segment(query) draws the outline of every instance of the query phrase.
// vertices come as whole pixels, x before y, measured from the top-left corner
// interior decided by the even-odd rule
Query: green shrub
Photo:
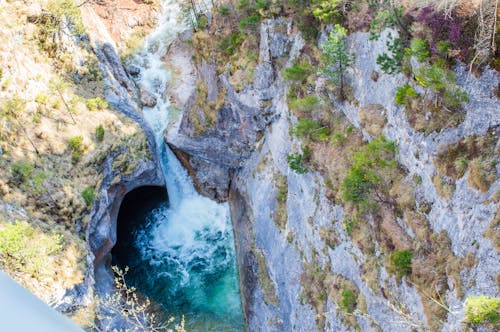
[[[447,41],[443,40],[436,42],[436,50],[443,56],[447,56],[448,53],[450,48],[450,43]]]
[[[333,28],[326,40],[321,46],[323,53],[322,57],[325,64],[325,67],[320,68],[320,72],[326,75],[332,82],[340,84],[340,91],[343,96],[344,82],[344,77],[346,70],[354,61],[354,54],[347,52],[346,42],[347,34],[347,30],[338,24],[335,24]]]
[[[344,144],[347,140],[347,138],[345,134],[341,132],[335,132],[331,137],[331,144],[336,145],[340,145]]]
[[[427,60],[429,58],[430,54],[429,50],[428,49],[428,45],[426,41],[422,39],[418,38],[413,38],[411,41],[409,49],[406,49],[407,54],[411,56],[414,56],[419,62],[423,62]]]
[[[457,106],[468,101],[467,93],[456,85],[456,74],[444,68],[438,64],[436,64],[423,66],[421,67],[415,77],[418,84],[425,88],[429,89],[435,93],[436,97],[440,99],[445,106],[452,107]]]
[[[401,72],[404,55],[404,51],[403,44],[400,38],[395,38],[395,39],[387,41],[387,45],[389,52],[390,50],[391,55],[384,53],[377,56],[376,62],[380,67],[383,72],[387,74],[393,74]]]
[[[259,13],[254,13],[246,18],[242,18],[238,24],[238,27],[242,32],[250,30],[251,31],[256,30],[257,26],[260,21],[261,17]]]
[[[101,97],[95,97],[97,98],[92,98],[87,100],[86,104],[89,110],[94,111],[99,110],[103,110],[109,107],[109,105],[107,101]]]
[[[418,95],[411,85],[408,83],[403,84],[405,85],[396,88],[395,101],[396,105],[407,105],[409,102],[410,98],[414,98],[418,96]]]
[[[82,191],[81,195],[87,207],[91,205],[95,198],[95,193],[93,188],[91,187],[87,187]]]
[[[296,125],[290,130],[290,134],[294,135],[299,138],[303,137],[307,137],[315,140],[319,140],[323,141],[327,140],[330,133],[330,129],[326,126],[322,126],[318,121],[309,119],[299,119]]]
[[[39,273],[44,267],[47,261],[48,256],[55,254],[60,251],[62,247],[61,243],[62,237],[56,234],[48,235],[37,233],[33,227],[26,223],[17,222],[15,223],[7,223],[6,227],[0,230],[0,266],[5,270],[31,274]]]
[[[290,101],[289,106],[292,109],[304,112],[305,111],[309,111],[316,107],[319,104],[320,100],[318,97],[314,96],[305,96],[307,97],[293,99]]]
[[[399,251],[393,252],[390,256],[390,270],[397,275],[395,276],[402,277],[408,275],[412,272],[412,268],[411,263],[413,256],[413,252],[407,249],[404,249]]]
[[[98,142],[102,142],[104,138],[105,132],[103,125],[102,124],[98,126],[97,125],[95,132],[96,139]]]
[[[343,289],[341,293],[341,300],[340,307],[345,311],[349,313],[353,313],[356,308],[357,304],[357,297],[354,291],[353,291],[349,289]]]
[[[286,68],[283,72],[282,75],[284,79],[292,81],[304,81],[312,72],[312,67],[309,63],[305,62],[301,62],[303,63],[295,63],[291,66]]]
[[[500,297],[476,296],[469,296],[465,302],[466,310],[466,314],[465,314],[467,322],[474,324],[490,323],[495,324],[500,322]]]
[[[326,23],[332,23],[340,19],[341,15],[339,8],[340,0],[320,0],[316,2],[315,7],[313,10],[313,15],[318,19]]]
[[[71,138],[68,142],[68,146],[71,150],[75,151],[79,151],[83,150],[83,138],[81,135]]]
[[[398,166],[395,158],[396,150],[396,146],[395,142],[389,141],[382,135],[379,139],[374,139],[367,145],[363,147],[352,156],[351,161],[352,166],[348,168],[347,173],[343,180],[341,187],[342,197],[344,201],[350,202],[360,206],[370,206],[370,193],[381,185],[383,177],[381,173],[390,169],[394,169]],[[383,193],[377,192],[377,197]]]
[[[83,137],[79,135],[72,138],[68,141],[68,148],[71,150],[72,154],[72,158],[73,162],[76,162],[80,158],[83,153],[83,148],[84,150],[83,143]]]
[[[22,181],[26,181],[31,175],[34,169],[35,165],[29,162],[17,162],[13,164],[12,163],[11,168],[12,172],[15,177]]]
[[[238,32],[234,32],[230,34],[230,35],[223,38],[220,44],[220,48],[225,54],[229,56],[233,55],[243,42],[244,39],[243,39],[242,35]]]
[[[230,14],[230,8],[226,6],[220,6],[218,9],[219,13],[224,16],[226,16]]]
[[[304,164],[304,159],[305,159],[303,154],[289,154],[287,157],[287,161],[290,168],[291,169],[297,173],[301,174],[305,174],[308,171]]]

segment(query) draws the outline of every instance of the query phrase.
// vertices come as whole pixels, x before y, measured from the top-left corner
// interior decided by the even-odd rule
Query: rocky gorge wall
[[[185,103],[183,117],[168,133],[166,139],[182,158],[202,192],[212,197],[229,200],[234,228],[245,314],[249,331],[350,331],[401,331],[424,330],[460,331],[465,329],[463,300],[469,295],[484,294],[498,297],[499,254],[494,239],[484,236],[499,208],[497,196],[500,185],[498,177],[485,192],[471,188],[467,181],[467,174],[457,179],[453,193],[448,197],[438,194],[434,179],[438,173],[434,160],[442,150],[466,137],[483,135],[499,126],[498,98],[494,93],[499,81],[498,73],[487,68],[480,76],[469,75],[461,64],[455,68],[458,84],[467,92],[469,100],[464,106],[465,120],[455,128],[448,128],[428,134],[414,130],[403,108],[394,104],[395,88],[408,80],[404,75],[387,75],[379,72],[376,59],[385,49],[390,31],[384,31],[378,41],[370,41],[368,33],[358,32],[348,36],[348,49],[355,54],[355,61],[346,76],[352,94],[342,103],[332,93],[327,93],[331,113],[345,115],[349,124],[358,129],[365,141],[381,134],[396,142],[398,150],[397,160],[403,169],[406,186],[414,188],[410,198],[426,223],[414,228],[407,213],[380,224],[369,216],[366,221],[378,235],[379,228],[407,247],[417,246],[421,240],[419,230],[425,230],[431,238],[449,239],[446,256],[460,263],[454,269],[443,262],[429,261],[425,263],[445,266],[443,298],[427,297],[434,285],[417,284],[409,279],[394,277],[381,262],[388,259],[378,241],[369,252],[363,247],[364,240],[351,235],[345,226],[348,219],[343,204],[332,202],[326,180],[318,170],[299,175],[288,167],[287,155],[300,149],[302,142],[289,134],[297,119],[289,109],[286,98],[290,83],[281,77],[281,71],[292,64],[304,51],[306,44],[291,22],[285,19],[264,20],[259,29],[260,39],[259,56],[252,82],[239,89],[234,88],[227,73],[217,74],[209,64],[196,65],[190,60],[181,65],[177,78],[182,82],[204,82],[208,89],[201,102],[215,100],[222,90],[224,94],[214,121],[208,123],[196,101],[201,93],[193,88]],[[345,310],[342,293],[351,290],[356,298],[356,311]],[[182,54],[189,55],[189,47],[176,45],[168,56],[179,65]],[[435,303],[446,310],[440,324],[429,310]],[[195,131],[200,117],[193,116],[197,111],[210,130]],[[311,85],[313,91],[322,91],[326,81],[319,79]],[[366,109],[378,111],[366,121]],[[176,98],[175,88],[170,92]],[[217,180],[231,177],[230,181]],[[496,173],[500,164],[496,161]]]

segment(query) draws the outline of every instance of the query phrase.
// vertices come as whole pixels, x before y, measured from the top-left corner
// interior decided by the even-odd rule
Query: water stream
[[[124,217],[122,211],[118,227],[126,218],[128,238],[118,240],[122,241],[117,260],[120,265],[128,265],[130,270],[126,279],[141,292],[158,302],[169,316],[185,316],[187,331],[240,331],[244,330],[242,314],[232,226],[227,204],[219,204],[199,195],[196,191],[186,171],[164,141],[164,133],[172,116],[172,109],[165,94],[166,88],[171,76],[162,59],[166,52],[168,46],[178,34],[189,27],[181,19],[181,9],[177,1],[163,0],[161,8],[161,14],[156,28],[145,39],[143,48],[132,60],[135,65],[141,68],[141,73],[137,83],[152,92],[157,98],[158,103],[154,108],[143,108],[144,117],[155,133],[159,156],[167,184],[168,198],[160,198],[154,199]]]

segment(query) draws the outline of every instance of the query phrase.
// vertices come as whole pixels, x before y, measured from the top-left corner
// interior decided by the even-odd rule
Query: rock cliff
[[[499,255],[495,238],[485,235],[498,218],[500,182],[497,177],[484,191],[470,186],[470,169],[457,178],[449,195],[443,195],[437,183],[448,179],[438,168],[438,156],[463,140],[491,135],[496,155],[493,162],[498,173],[498,128],[500,121],[497,96],[493,93],[499,82],[498,72],[487,68],[480,76],[469,75],[462,64],[455,65],[458,85],[468,93],[468,102],[463,106],[464,120],[456,126],[427,133],[414,129],[404,108],[393,103],[397,88],[409,80],[403,74],[389,75],[381,73],[376,61],[395,31],[385,30],[377,41],[369,40],[369,33],[357,32],[347,36],[348,51],[355,53],[354,63],[345,76],[350,91],[345,101],[340,101],[332,90],[325,89],[326,81],[319,79],[307,88],[320,93],[328,113],[347,119],[343,126],[359,132],[359,145],[381,134],[396,143],[401,187],[410,191],[407,206],[398,212],[365,217],[361,222],[370,226],[349,225],[349,210],[338,200],[330,198],[341,188],[331,188],[326,169],[319,163],[304,175],[290,170],[288,155],[304,148],[304,143],[289,133],[298,120],[286,101],[290,83],[281,77],[283,70],[302,59],[308,52],[306,44],[289,19],[269,19],[262,22],[259,29],[260,39],[259,56],[252,81],[236,91],[227,73],[215,74],[215,68],[206,63],[183,66],[179,75],[185,82],[188,72],[192,83],[198,81],[198,87],[186,101],[182,118],[169,132],[165,139],[182,157],[202,191],[213,198],[225,199],[228,189],[235,234],[245,313],[249,331],[301,331],[324,330],[403,331],[424,330],[461,331],[464,327],[464,298],[474,294],[498,295]],[[438,274],[439,283],[431,276],[423,283],[416,277],[398,277],[389,271],[387,245],[393,249],[427,247],[412,263],[437,265],[423,273]],[[207,121],[199,103],[201,85],[206,85],[207,91],[202,93],[202,103],[215,100],[221,95],[214,122]],[[324,158],[342,158],[342,149],[330,148],[327,143],[322,148],[332,152]],[[349,292],[354,295],[357,310],[347,309],[346,298]],[[178,57],[180,53],[174,46],[169,57]],[[198,120],[209,129],[197,130]],[[366,241],[369,233],[374,233],[374,239]],[[314,149],[312,159],[319,160]],[[223,176],[231,181],[217,181]]]

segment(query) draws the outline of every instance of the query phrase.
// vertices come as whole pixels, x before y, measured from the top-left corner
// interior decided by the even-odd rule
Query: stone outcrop
[[[262,23],[260,30],[260,55],[253,83],[238,93],[232,89],[224,74],[214,78],[208,65],[196,69],[198,78],[213,86],[227,90],[224,106],[218,111],[215,127],[201,134],[195,132],[188,111],[168,133],[167,140],[185,162],[201,192],[216,198],[213,189],[230,184],[229,200],[234,228],[245,314],[249,331],[311,331],[316,330],[347,331],[359,328],[364,331],[399,331],[424,330],[429,322],[423,304],[428,299],[421,296],[415,287],[405,280],[399,281],[382,266],[377,272],[375,288],[363,275],[373,258],[383,259],[377,249],[372,257],[363,253],[344,229],[344,209],[328,200],[323,178],[316,171],[301,175],[289,170],[286,156],[300,147],[300,142],[290,136],[289,129],[296,120],[290,113],[286,101],[287,84],[280,76],[281,69],[275,57],[286,57],[286,66],[290,65],[304,46],[304,41],[290,29],[281,29],[289,23],[283,20],[267,20]],[[427,216],[433,232],[444,230],[450,239],[453,254],[463,258],[468,254],[477,256],[479,263],[460,272],[464,295],[480,294],[497,295],[496,276],[500,273],[499,255],[483,234],[499,205],[490,200],[500,188],[500,180],[495,181],[487,192],[481,193],[467,186],[465,177],[457,181],[455,192],[449,201],[438,195],[432,181],[436,171],[433,161],[441,145],[455,142],[465,136],[485,134],[488,129],[499,125],[498,100],[491,91],[499,82],[498,74],[487,69],[480,77],[468,77],[464,67],[457,65],[458,84],[467,91],[470,100],[464,107],[467,114],[463,123],[456,127],[425,135],[412,129],[402,108],[394,104],[395,88],[408,80],[402,75],[391,76],[380,73],[376,63],[377,55],[384,52],[389,31],[385,31],[378,42],[368,41],[369,33],[354,33],[347,38],[350,51],[356,54],[355,63],[346,76],[352,89],[353,99],[341,103],[330,95],[334,107],[346,115],[350,123],[361,130],[366,140],[382,134],[397,143],[399,150],[398,162],[408,171],[407,177],[416,176],[423,180],[416,188],[416,199],[428,202],[431,206]],[[349,320],[342,313],[334,293],[308,300],[308,283],[320,277],[325,289],[335,280],[348,280],[359,293],[358,299],[363,299],[363,308]],[[446,282],[448,289],[443,304],[450,309],[442,331],[460,331],[464,313],[463,304],[454,280],[450,278]],[[395,229],[410,240],[415,236],[402,219],[397,223],[381,224],[388,229]],[[231,183],[210,180],[222,176],[217,167],[234,172]],[[335,234],[335,241],[326,239],[325,228]],[[281,191],[278,179],[286,179],[286,191]],[[191,109],[195,97],[191,95],[184,109]],[[272,105],[259,112],[263,100]],[[251,132],[262,132],[262,139]],[[322,278],[320,271],[327,271]]]

